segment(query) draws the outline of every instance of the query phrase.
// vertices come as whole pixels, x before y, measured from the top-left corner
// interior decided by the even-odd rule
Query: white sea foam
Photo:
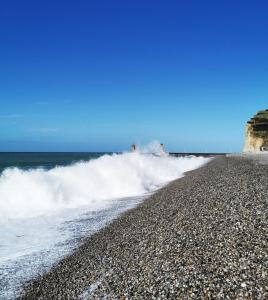
[[[76,208],[84,206],[90,207],[94,211],[103,209],[109,206],[113,199],[141,195],[152,190],[169,181],[180,177],[184,172],[198,167],[208,160],[201,157],[185,157],[181,158],[169,157],[158,157],[150,154],[132,153],[105,155],[99,158],[86,162],[82,162],[66,167],[57,167],[51,170],[35,169],[26,171],[16,168],[10,168],[5,170],[0,177],[0,214],[1,218],[23,218],[54,213],[67,208]]]
[[[23,283],[39,273],[47,270],[54,263],[71,251],[81,237],[91,234],[102,227],[125,210],[130,208],[141,202],[144,196],[170,181],[183,176],[184,172],[197,168],[209,160],[201,157],[186,157],[176,158],[162,155],[158,156],[150,154],[151,152],[163,154],[158,145],[154,143],[147,147],[140,148],[140,152],[108,155],[92,160],[78,163],[64,167],[57,167],[50,170],[39,169],[23,170],[16,168],[7,168],[0,177],[0,299],[12,299],[17,296]]]

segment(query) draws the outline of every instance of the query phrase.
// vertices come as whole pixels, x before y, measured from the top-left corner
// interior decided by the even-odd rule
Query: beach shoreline
[[[33,280],[25,286],[21,299],[96,299],[105,298],[109,299],[183,299],[187,298],[206,299],[216,298],[221,299],[263,299],[268,297],[267,271],[268,267],[268,204],[267,197],[268,183],[267,176],[268,166],[260,164],[251,158],[239,156],[234,157],[222,156],[216,158],[201,168],[186,173],[185,176],[170,183],[158,191],[136,207],[124,213],[106,227],[84,240],[74,253],[65,258],[48,272]]]

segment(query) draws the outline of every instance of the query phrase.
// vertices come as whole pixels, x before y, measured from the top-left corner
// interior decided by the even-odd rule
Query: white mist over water
[[[182,176],[184,172],[197,168],[207,162],[208,158],[196,157],[181,157],[157,156],[150,154],[148,148],[140,152],[109,155],[63,167],[56,167],[50,170],[39,169],[23,170],[16,168],[8,168],[0,175],[0,291],[0,298],[11,298],[22,282],[45,270],[61,257],[71,251],[76,244],[73,240],[95,232],[123,211],[134,206],[142,200],[144,196],[171,181]]]

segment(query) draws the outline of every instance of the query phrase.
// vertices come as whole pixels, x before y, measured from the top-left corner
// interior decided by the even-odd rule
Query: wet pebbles
[[[218,157],[200,169],[188,173],[185,177],[171,183],[146,200],[136,208],[125,213],[110,225],[85,240],[75,253],[65,259],[46,274],[37,278],[26,286],[22,299],[268,299],[268,165],[258,163],[258,159],[251,159],[239,157]]]

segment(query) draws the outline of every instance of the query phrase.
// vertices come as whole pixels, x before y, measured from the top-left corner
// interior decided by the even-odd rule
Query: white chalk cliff
[[[268,110],[263,110],[258,112],[255,116],[248,121],[246,127],[246,136],[244,148],[244,152],[259,152],[268,151]]]

